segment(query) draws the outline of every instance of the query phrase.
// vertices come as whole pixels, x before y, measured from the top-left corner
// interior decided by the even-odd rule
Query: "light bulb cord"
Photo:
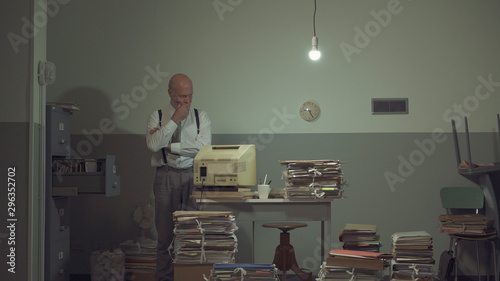
[[[315,24],[316,12],[317,8],[316,4],[316,0],[314,0],[314,6],[313,21],[313,35],[316,36],[316,29]]]

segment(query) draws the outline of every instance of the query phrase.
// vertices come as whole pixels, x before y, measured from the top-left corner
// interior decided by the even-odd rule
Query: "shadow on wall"
[[[114,115],[110,108],[111,102],[103,91],[90,87],[79,87],[66,92],[59,100],[50,102],[67,103],[75,103],[80,105],[81,110],[74,112],[71,118],[72,133],[71,137],[70,150],[72,158],[103,158],[107,155],[116,155],[120,180],[120,195],[113,197],[107,197],[103,194],[89,195],[82,195],[71,197],[70,211],[71,215],[70,229],[71,241],[71,257],[70,274],[86,274],[90,271],[89,258],[93,250],[113,250],[122,242],[126,240],[138,239],[141,234],[140,226],[134,221],[133,215],[136,208],[154,202],[152,186],[154,171],[150,164],[151,153],[146,146],[145,136],[140,134],[132,134],[114,125],[112,120]],[[155,239],[156,233],[153,228],[152,238]]]
[[[106,93],[99,89],[91,87],[80,87],[66,91],[58,102],[75,103],[80,106],[80,110],[74,112],[71,120],[72,134],[82,134],[86,136],[91,145],[98,146],[102,141],[103,135],[110,134],[124,134],[128,132],[116,126],[113,121],[114,117],[111,107],[111,103],[112,103],[106,95]],[[84,150],[89,148],[82,144],[81,146],[75,149],[81,148],[81,154],[92,153]]]

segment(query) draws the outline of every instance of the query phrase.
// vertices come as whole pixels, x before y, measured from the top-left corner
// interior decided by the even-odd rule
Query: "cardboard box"
[[[209,278],[212,267],[213,269],[213,264],[174,264],[174,281],[204,281],[203,275]]]

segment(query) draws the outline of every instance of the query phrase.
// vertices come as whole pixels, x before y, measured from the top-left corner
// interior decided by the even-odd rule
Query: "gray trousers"
[[[173,230],[174,228],[173,213],[178,210],[197,210],[195,200],[190,200],[189,197],[194,188],[193,179],[193,171],[192,167],[184,169],[177,169],[166,166],[157,168],[153,186],[155,199],[155,222],[158,235],[157,258],[157,281],[174,281],[174,275],[173,260],[169,253],[168,248],[171,244],[174,238]]]

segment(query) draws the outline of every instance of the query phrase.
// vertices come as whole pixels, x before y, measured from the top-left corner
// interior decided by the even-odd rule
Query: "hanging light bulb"
[[[316,15],[316,0],[314,0],[314,5],[313,24],[313,29],[312,48],[310,52],[309,51],[309,56],[311,60],[317,60],[321,57],[321,53],[318,49],[318,39],[316,35],[315,19]]]
[[[309,51],[309,56],[311,60],[317,60],[321,57],[321,53],[318,49],[318,38],[315,36],[313,36],[312,41],[312,48],[310,52]]]

